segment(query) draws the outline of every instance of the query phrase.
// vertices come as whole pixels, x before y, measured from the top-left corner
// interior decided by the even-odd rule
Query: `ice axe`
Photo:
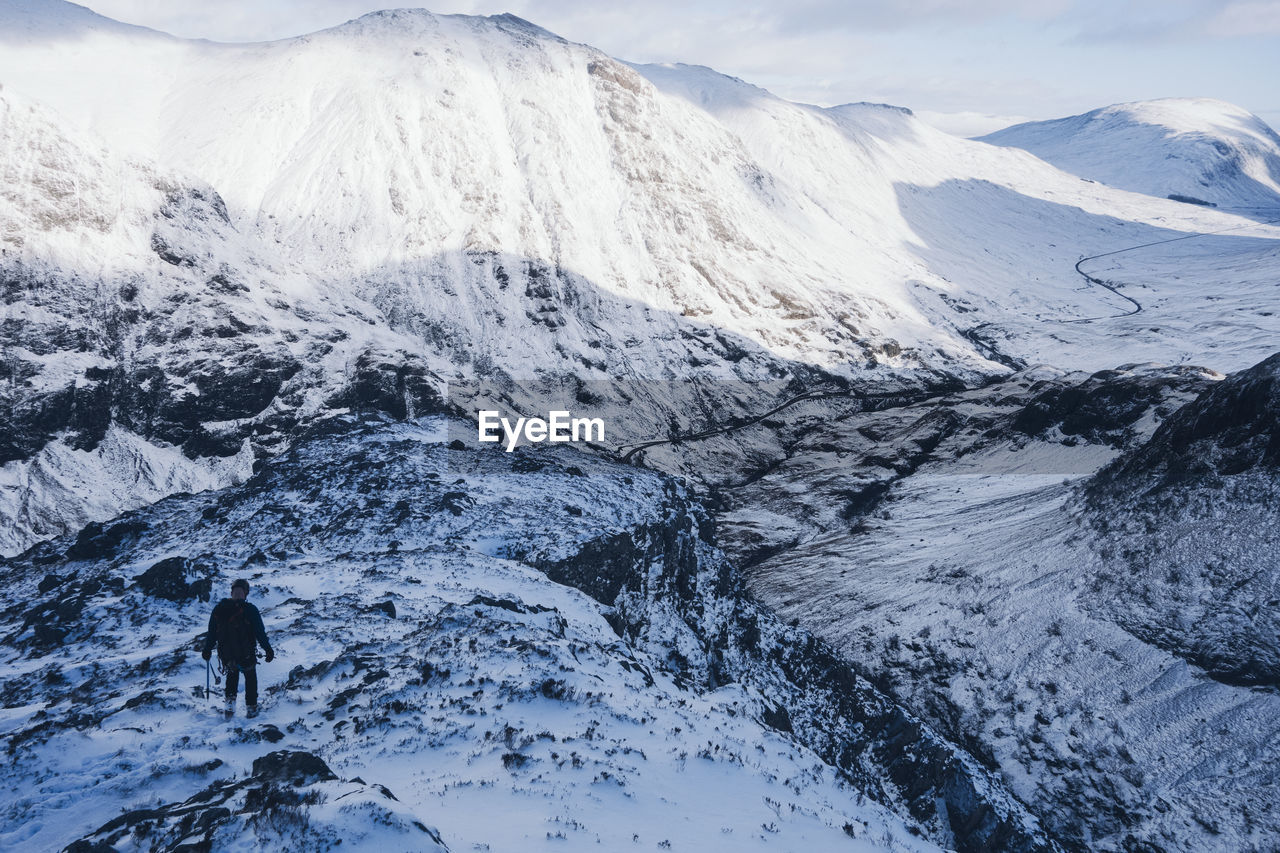
[[[206,680],[205,695],[206,701],[212,694],[210,687],[210,679],[216,687],[221,685],[221,678],[219,674],[215,672],[211,660],[206,660]]]

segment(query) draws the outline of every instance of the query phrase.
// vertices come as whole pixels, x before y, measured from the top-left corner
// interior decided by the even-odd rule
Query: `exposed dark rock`
[[[370,352],[366,352],[357,357],[351,382],[341,394],[329,401],[329,405],[336,407],[347,407],[357,412],[379,412],[400,419],[445,411],[445,404],[434,384],[427,366],[405,354],[398,360],[391,360]]]
[[[93,522],[85,526],[77,536],[76,540],[66,553],[67,558],[73,560],[107,560],[113,557],[118,549],[127,541],[131,540],[142,534],[147,528],[147,522],[137,517],[105,524]]]
[[[276,743],[284,739],[285,735],[274,725],[268,724],[260,727],[259,731],[260,739],[269,743]]]
[[[170,373],[157,366],[137,365],[132,367],[90,368],[86,373],[86,382],[73,383],[49,393],[16,396],[0,412],[0,462],[29,458],[59,434],[75,449],[95,449],[113,422],[145,437],[183,447],[188,456],[229,456],[238,452],[244,438],[254,435],[254,423],[236,425],[216,434],[208,431],[204,423],[251,419],[263,414],[281,392],[285,384],[302,366],[285,352],[247,349],[238,354],[233,367],[210,363],[198,364],[187,373]],[[187,388],[188,382],[199,391],[194,395]]]
[[[167,851],[205,851],[213,849],[216,838],[226,840],[249,824],[248,841],[278,845],[275,849],[331,849],[343,840],[332,828],[312,825],[305,815],[310,806],[326,801],[334,792],[322,785],[339,780],[321,759],[307,752],[280,750],[254,760],[252,775],[245,779],[217,781],[182,802],[125,812],[67,847],[63,853],[97,853],[116,850],[116,845],[146,838],[148,849]],[[440,837],[416,819],[390,821],[390,813],[382,809],[385,824],[413,834],[403,840],[412,849],[444,849]],[[396,803],[396,798],[382,785],[370,785],[355,778],[348,783],[360,787],[343,793],[344,798],[357,794],[366,801]]]
[[[456,516],[460,516],[465,511],[476,503],[475,499],[464,492],[458,491],[450,491],[441,496],[440,501],[440,507],[445,510]]]
[[[495,598],[484,594],[475,596],[468,602],[467,606],[480,605],[502,609],[514,613],[538,613],[547,612],[551,609],[540,605],[529,605],[511,599]]]
[[[1092,443],[1101,443],[1120,448],[1131,438],[1133,425],[1167,396],[1169,387],[1194,388],[1205,386],[1209,381],[1196,374],[1152,377],[1115,371],[1100,371],[1081,383],[1064,387],[1055,385],[1038,394],[1014,417],[1013,428],[1029,436],[1043,437],[1054,427],[1064,436],[1077,436]]]
[[[1235,374],[1209,388],[1198,398],[1169,417],[1142,448],[1118,460],[1098,475],[1090,489],[1094,493],[1127,480],[1159,478],[1158,489],[1190,482],[1210,474],[1229,476],[1256,469],[1275,469],[1280,466],[1280,352],[1253,367]]]
[[[315,781],[326,781],[338,778],[320,758],[310,753],[303,751],[280,750],[255,759],[252,766],[253,774],[261,781],[274,781],[299,786],[309,784]]]
[[[394,603],[388,600],[375,603],[370,608],[370,612],[380,612],[393,619],[396,618],[396,609]]]
[[[790,733],[793,731],[789,715],[785,707],[781,705],[776,705],[771,708],[767,708],[762,712],[761,721],[766,725],[775,730],[786,733]]]
[[[159,561],[142,574],[134,578],[139,588],[146,594],[176,602],[198,599],[206,602],[210,600],[213,573],[212,568],[201,562],[180,556],[175,556]],[[195,580],[187,580],[194,575]]]
[[[28,458],[58,434],[65,434],[69,444],[77,449],[91,450],[103,439],[111,421],[111,398],[113,390],[110,382],[90,381],[83,383],[72,383],[55,391],[32,395],[21,395],[9,400],[0,415],[0,463]]]
[[[165,262],[175,266],[185,266],[189,267],[195,265],[195,258],[185,253],[173,246],[162,236],[158,232],[151,235],[151,250]]]
[[[1216,203],[1210,202],[1202,199],[1180,194],[1174,193],[1167,196],[1168,199],[1180,202],[1210,207],[1217,207]]]

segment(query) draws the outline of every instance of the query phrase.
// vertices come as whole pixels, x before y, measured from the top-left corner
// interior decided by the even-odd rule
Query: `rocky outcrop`
[[[1253,471],[1262,472],[1280,470],[1280,352],[1248,369],[1234,374],[1212,387],[1167,419],[1146,444],[1100,472],[1089,489],[1096,500],[1104,500],[1108,494],[1128,493],[1144,486],[1162,491]]]
[[[25,602],[2,612],[7,652],[25,671],[2,686],[5,704],[52,708],[15,728],[10,753],[25,766],[76,733],[125,726],[166,711],[191,714],[190,700],[173,689],[171,675],[194,663],[198,640],[156,648],[145,660],[122,657],[166,629],[195,633],[208,613],[195,586],[208,570],[287,586],[321,554],[324,578],[346,571],[330,597],[291,597],[266,612],[294,613],[292,624],[268,629],[281,650],[289,635],[340,643],[336,658],[294,666],[286,683],[265,690],[298,703],[292,728],[232,729],[236,742],[294,744],[314,736],[324,757],[363,754],[363,736],[410,743],[429,716],[471,751],[481,747],[468,722],[509,705],[518,716],[533,699],[574,708],[599,721],[601,697],[621,691],[629,706],[658,690],[665,706],[747,697],[722,718],[748,726],[746,740],[723,741],[708,727],[698,740],[670,726],[671,749],[733,755],[771,729],[846,790],[853,814],[881,803],[933,841],[962,850],[1055,850],[1038,823],[977,761],[906,712],[804,631],[788,626],[746,596],[738,573],[712,543],[710,516],[679,481],[575,453],[456,451],[422,441],[448,432],[343,417],[309,427],[291,450],[270,460],[249,482],[221,493],[175,497],[72,537],[39,545],[7,564]],[[251,784],[219,782],[186,802],[140,810],[84,837],[85,843],[111,843],[121,832],[150,833],[158,839],[221,837],[257,814],[242,798],[265,786],[293,793],[338,785],[318,770],[301,786],[267,778],[256,763]],[[508,774],[584,751],[594,735],[558,732],[566,747],[533,729],[508,736],[501,764]],[[498,573],[454,603],[430,603],[417,592],[424,580],[452,584],[489,565],[476,549],[501,555],[503,565],[484,570],[523,577],[518,597],[497,587]],[[601,638],[585,645],[571,601],[588,601],[590,595]],[[88,678],[61,676],[74,658],[106,662]],[[604,679],[574,671],[587,654],[601,657]],[[487,654],[505,674],[497,687],[481,677]],[[412,753],[435,749],[445,735],[433,734]],[[535,750],[539,737],[550,744],[555,756]]]
[[[1088,524],[1098,533],[1097,562],[1090,597],[1092,605],[1134,634],[1181,657],[1227,683],[1280,689],[1280,617],[1276,608],[1280,569],[1274,555],[1280,552],[1280,357],[1279,353],[1216,384],[1169,417],[1145,444],[1119,458],[1090,481],[1085,500]]]
[[[665,658],[667,666],[685,681],[705,691],[733,681],[758,690],[767,703],[761,721],[809,747],[871,797],[921,823],[934,841],[964,851],[1050,851],[1059,849],[1032,814],[1008,792],[996,775],[892,701],[807,631],[785,624],[746,594],[740,573],[712,546],[710,520],[702,506],[671,488],[662,521],[587,543],[571,557],[539,565],[554,580],[576,586],[615,610],[614,627],[633,645]]]
[[[448,851],[438,832],[414,817],[387,788],[358,779],[342,780],[318,757],[305,751],[279,750],[254,759],[249,777],[216,781],[184,801],[128,811],[67,846],[63,853],[108,853],[143,838],[151,851],[177,851],[230,849],[245,844],[258,849],[327,849],[336,845],[359,847],[367,836],[378,833],[378,827],[391,830],[406,847],[416,850]],[[216,759],[194,770],[205,773],[216,772],[223,763]],[[360,813],[368,822],[364,827],[350,817]]]
[[[1150,373],[1134,372],[1123,369],[1099,371],[1081,382],[1066,385],[1055,383],[1037,393],[1013,419],[1011,428],[1030,437],[1046,438],[1057,435],[1069,443],[1073,441],[1106,444],[1120,449],[1133,442],[1137,422],[1168,399],[1171,393],[1199,390],[1208,382],[1199,368],[1185,367]]]
[[[211,590],[212,566],[204,560],[193,560],[180,555],[163,559],[135,578],[138,587],[146,594],[176,602],[194,599],[209,601]]]

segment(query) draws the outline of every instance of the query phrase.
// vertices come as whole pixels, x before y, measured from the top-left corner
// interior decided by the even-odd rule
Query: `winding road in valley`
[[[730,433],[756,424],[802,401],[840,397],[857,397],[870,400],[901,398],[905,401],[920,396],[909,391],[880,393],[860,393],[852,390],[814,390],[792,396],[764,412],[725,426],[675,436],[620,445],[615,450],[623,462],[630,461],[635,454],[651,447],[697,440]],[[1132,309],[1120,313],[1092,317],[1065,319],[1053,321],[1065,324],[1086,323],[1135,315],[1144,309],[1138,300],[1121,292],[1117,284],[1094,277],[1081,268],[1083,264],[1098,259],[1159,245],[1242,230],[1259,226],[1280,223],[1280,216],[1270,219],[1213,231],[1188,234],[1177,237],[1143,243],[1084,257],[1075,263],[1075,270],[1088,284],[1102,287],[1132,304]],[[976,344],[984,344],[974,336],[986,323],[962,333]],[[1011,363],[995,351],[994,357],[1007,363],[1015,369],[1023,365]],[[1276,213],[1280,211],[1265,211],[1264,214]]]
[[[1101,258],[1129,252],[1158,245],[1220,234],[1266,225],[1280,223],[1280,217],[1271,219],[1214,231],[1188,234],[1177,237],[1140,244],[1081,258],[1075,265],[1075,269],[1089,284],[1099,286],[1126,300],[1133,305],[1132,310],[1095,317],[1064,319],[1056,321],[1063,324],[1084,323],[1135,315],[1143,310],[1143,306],[1136,299],[1121,292],[1116,284],[1094,277],[1082,269],[1082,264]]]

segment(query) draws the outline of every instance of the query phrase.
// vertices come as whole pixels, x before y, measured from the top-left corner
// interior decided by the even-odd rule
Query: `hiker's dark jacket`
[[[215,607],[211,615],[203,651],[211,651],[216,644],[220,659],[250,665],[255,661],[256,646],[261,646],[264,651],[271,652],[271,646],[266,636],[261,616],[256,606],[246,600],[238,601],[232,598],[224,598]]]

